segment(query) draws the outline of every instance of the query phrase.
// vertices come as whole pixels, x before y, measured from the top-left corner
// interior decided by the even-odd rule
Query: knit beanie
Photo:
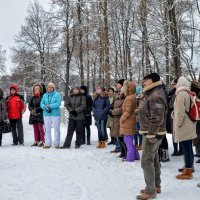
[[[55,85],[51,82],[47,85],[49,86],[47,87],[52,86],[55,91]]]

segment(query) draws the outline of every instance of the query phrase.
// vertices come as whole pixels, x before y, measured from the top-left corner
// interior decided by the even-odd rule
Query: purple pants
[[[125,135],[124,137],[124,141],[126,145],[127,149],[127,152],[126,161],[133,162],[135,160],[140,160],[140,156],[138,151],[134,145],[133,142],[133,136],[129,135]]]
[[[43,143],[44,141],[44,128],[42,123],[36,123],[38,124],[33,124],[34,132],[34,137],[36,142],[42,141]]]

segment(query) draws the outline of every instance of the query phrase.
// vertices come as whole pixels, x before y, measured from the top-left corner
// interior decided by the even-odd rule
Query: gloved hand
[[[112,112],[112,110],[110,110],[108,114],[112,117],[113,117]]]
[[[72,110],[71,112],[70,110],[70,114],[74,115],[76,118],[78,114],[76,110]]]
[[[31,115],[36,115],[35,109],[33,109],[30,111]]]
[[[148,141],[153,144],[154,143],[157,141],[157,138],[155,137],[151,138],[148,138]]]
[[[49,105],[47,105],[46,104],[45,109],[48,113],[51,113],[51,109]]]

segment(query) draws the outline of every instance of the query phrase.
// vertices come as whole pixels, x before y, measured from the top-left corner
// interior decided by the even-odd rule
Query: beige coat
[[[189,91],[190,90],[189,85],[184,78],[185,77],[180,77],[177,84],[176,97],[175,96],[174,106],[173,119],[173,123],[174,133],[173,131],[174,141],[176,142],[180,142],[193,139],[197,137],[196,134],[196,123],[191,121],[189,118],[187,113],[185,112],[189,112],[190,108],[190,97],[187,91]]]
[[[122,115],[120,119],[120,135],[134,135],[135,133],[136,120],[135,111],[137,105],[136,104],[136,92],[135,94],[136,87],[134,83],[130,81],[126,80],[123,85],[123,90],[126,97],[123,103],[122,108]]]

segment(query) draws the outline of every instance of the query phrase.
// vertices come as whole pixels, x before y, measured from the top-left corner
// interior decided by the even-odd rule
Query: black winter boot
[[[178,144],[173,142],[174,152],[173,150],[172,156],[176,156],[178,152]]]
[[[120,138],[120,148],[121,152],[119,156],[117,157],[122,158],[126,158],[127,152],[126,144],[124,143],[123,138]]]
[[[111,141],[106,145],[111,145],[115,144],[114,140],[116,139],[113,137],[111,137]]]
[[[169,156],[168,150],[166,149],[162,149],[162,156],[160,160],[160,162],[169,162],[170,161]]]

